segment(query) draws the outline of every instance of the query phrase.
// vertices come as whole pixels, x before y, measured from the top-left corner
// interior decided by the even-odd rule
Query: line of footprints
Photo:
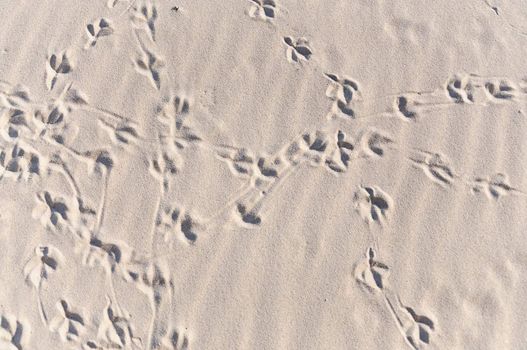
[[[392,288],[388,282],[388,278],[390,270],[388,266],[377,259],[375,250],[370,247],[367,251],[364,258],[357,263],[355,268],[354,275],[356,280],[365,290],[378,296],[382,299],[390,313],[393,317],[400,332],[409,346],[416,350],[421,349],[430,343],[430,337],[435,330],[435,323],[430,317],[418,314],[414,309],[403,304],[396,292]]]

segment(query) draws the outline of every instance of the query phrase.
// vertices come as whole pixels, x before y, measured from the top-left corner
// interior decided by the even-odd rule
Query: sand
[[[47,349],[527,349],[527,240],[527,106],[527,3],[522,0],[413,1],[277,0],[0,0],[0,350]]]

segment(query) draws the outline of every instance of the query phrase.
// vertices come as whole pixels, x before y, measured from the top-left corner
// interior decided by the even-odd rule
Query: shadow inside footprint
[[[186,239],[193,243],[197,240],[197,235],[193,232],[193,228],[194,224],[190,216],[186,215],[185,214],[185,218],[182,220],[181,225],[181,230],[184,235]]]
[[[237,204],[237,209],[241,216],[242,221],[245,223],[252,225],[259,225],[261,222],[261,218],[251,211],[247,211],[247,208],[242,204]]]
[[[403,96],[402,96],[397,99],[397,106],[401,114],[406,118],[411,119],[415,119],[416,115],[416,113],[408,110],[408,104],[409,102],[407,98]]]

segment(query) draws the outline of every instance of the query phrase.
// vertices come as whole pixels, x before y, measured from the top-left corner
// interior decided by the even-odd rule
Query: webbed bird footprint
[[[389,267],[385,264],[377,260],[375,251],[370,247],[367,252],[365,257],[355,266],[354,273],[355,280],[369,291],[381,295],[399,330],[408,345],[415,350],[421,349],[430,343],[430,335],[435,329],[435,325],[431,318],[417,313],[413,308],[405,306],[401,301],[399,296],[387,282],[389,271]]]
[[[163,125],[163,129],[161,133],[164,143],[171,142],[179,149],[184,149],[189,144],[194,143],[198,143],[203,140],[194,129],[187,125],[191,107],[191,100],[185,96],[177,95],[171,95],[163,104],[159,109],[158,119]]]
[[[518,96],[518,89],[511,83],[503,79],[499,81],[489,81],[485,83],[485,92],[487,93],[488,97],[496,101],[499,100],[510,100]]]
[[[188,350],[190,347],[190,341],[188,336],[183,331],[170,327],[166,332],[161,341],[161,350]]]
[[[434,332],[434,323],[431,319],[426,316],[420,315],[415,312],[411,307],[405,307],[406,311],[410,315],[414,322],[415,323],[408,328],[407,338],[408,342],[418,350],[421,345],[430,343],[430,335],[433,330]]]
[[[112,125],[102,120],[99,120],[100,125],[105,129],[106,129],[111,138],[113,143],[117,145],[127,145],[131,143],[136,143],[141,137],[137,131],[134,127],[128,124],[121,123],[117,125]]]
[[[52,90],[55,84],[60,74],[66,74],[70,73],[73,67],[71,61],[70,55],[67,51],[63,51],[56,54],[54,53],[48,56],[46,63],[46,74],[45,79],[48,90]]]
[[[42,303],[40,295],[40,289],[43,281],[47,280],[49,275],[53,272],[56,271],[59,265],[63,263],[64,257],[58,249],[50,245],[44,246],[42,245],[35,248],[33,256],[28,260],[23,269],[25,280],[31,283],[37,292],[37,297],[38,307],[42,321],[47,323],[47,318]]]
[[[42,281],[47,279],[49,274],[55,271],[64,259],[62,253],[56,248],[50,245],[46,246],[39,246],[35,248],[34,253],[30,260],[26,264],[23,269],[26,280],[30,282],[37,289],[41,288]]]
[[[356,265],[354,273],[356,279],[360,284],[364,286],[370,291],[380,291],[384,289],[386,285],[386,280],[389,275],[389,267],[385,264],[376,260],[374,248],[369,247],[366,253],[366,258],[362,260]]]
[[[251,8],[249,9],[248,14],[251,18],[257,19],[265,21],[271,21],[275,16],[276,8],[276,4],[274,0],[249,0],[252,4]]]
[[[404,118],[408,119],[413,120],[417,117],[417,113],[415,111],[411,110],[412,101],[408,99],[408,98],[404,96],[401,96],[396,99],[396,106],[398,111]]]
[[[143,46],[141,47],[142,51],[139,57],[136,57],[133,61],[135,67],[137,72],[142,75],[148,78],[151,83],[153,87],[159,90],[161,85],[160,74],[161,69],[165,66],[164,60],[152,51]]]
[[[169,188],[171,178],[173,178],[179,171],[183,165],[183,159],[175,149],[167,149],[158,154],[157,154],[155,158],[150,160],[149,167],[149,172],[157,179],[161,182],[165,191]]]
[[[434,322],[427,316],[417,314],[413,308],[404,305],[397,294],[393,293],[385,293],[385,300],[394,318],[401,333],[410,347],[415,350],[423,349],[425,347],[430,344],[430,337],[435,328]]]
[[[61,132],[66,126],[66,119],[73,109],[88,107],[87,97],[80,91],[72,87],[72,83],[68,83],[64,88],[58,97],[52,99],[46,103],[36,107],[33,113],[34,117],[32,120],[36,123],[38,130],[35,132],[44,132],[50,129],[57,129]]]
[[[475,74],[457,74],[450,78],[446,85],[446,89],[449,97],[456,103],[474,103],[478,99],[485,98],[489,101],[495,103],[502,101],[508,101],[516,99],[522,93],[521,88],[521,83],[518,85],[506,78],[488,77],[479,76]]]
[[[476,177],[471,183],[473,193],[479,193],[483,192],[488,198],[497,200],[501,197],[510,194],[524,194],[523,192],[513,187],[509,183],[508,177],[506,174],[498,173],[493,175],[485,177]]]
[[[465,74],[466,75],[455,75],[448,80],[446,84],[446,90],[450,98],[456,103],[474,103],[474,90],[475,88],[471,80],[470,76]]]
[[[236,213],[240,223],[245,227],[249,228],[253,228],[260,225],[262,220],[254,208],[249,208],[244,204],[238,203],[236,207]]]
[[[309,47],[309,43],[307,39],[302,37],[296,40],[291,37],[287,36],[283,38],[283,41],[286,45],[286,54],[287,58],[290,63],[301,63],[302,61],[306,61],[310,59],[312,52],[311,48]]]
[[[72,311],[68,303],[64,300],[60,300],[56,305],[58,313],[51,321],[49,325],[50,331],[58,333],[60,337],[63,342],[75,342],[79,340],[79,337],[84,329],[84,323],[83,319],[79,314]]]
[[[340,78],[338,75],[326,73],[324,76],[330,80],[330,84],[326,90],[326,96],[335,101],[332,108],[332,112],[337,115],[341,113],[349,117],[354,117],[355,115],[353,103],[357,100],[359,93],[359,87],[357,83],[350,78],[344,77]]]
[[[265,184],[273,181],[278,175],[278,168],[281,164],[280,158],[272,158],[264,156],[258,156],[249,150],[230,146],[218,146],[216,149],[216,154],[219,159],[227,163],[231,171],[235,176],[250,179],[252,185],[256,187],[260,187]]]
[[[374,129],[369,129],[363,132],[359,138],[359,156],[369,158],[374,157],[372,158],[384,157],[386,150],[390,149],[394,142],[391,138],[382,131],[378,131]]]
[[[103,268],[108,275],[110,275],[118,270],[125,276],[124,272],[128,265],[135,263],[137,259],[135,251],[124,242],[113,242],[103,241],[95,237],[91,237],[89,234],[85,234],[81,239],[76,242],[75,251],[76,253],[81,255],[81,260],[83,264],[92,267],[99,266]]]
[[[148,1],[138,6],[134,7],[134,11],[131,18],[132,22],[136,28],[140,29],[144,29],[148,34],[150,39],[155,43],[155,38],[156,32],[155,23],[157,19],[158,15],[157,8],[152,2]]]
[[[107,296],[107,305],[103,312],[103,314],[97,330],[97,342],[93,340],[88,341],[89,348],[97,349],[100,347],[104,349],[143,349],[140,338],[134,336],[133,332],[133,328],[130,322],[130,315],[118,312],[116,307],[113,305],[111,300]]]
[[[452,169],[449,165],[445,157],[438,153],[434,153],[425,151],[419,151],[416,155],[409,158],[417,168],[422,169],[425,173],[427,177],[436,183],[444,187],[451,185],[456,177],[456,175]]]
[[[5,178],[3,177],[13,178],[17,181],[21,179],[27,180],[31,179],[34,175],[40,175],[41,171],[41,161],[39,155],[32,152],[27,151],[16,143],[5,149],[0,149],[0,179]]]
[[[86,49],[92,47],[96,45],[97,41],[100,37],[108,36],[113,33],[113,29],[109,21],[103,18],[97,20],[92,23],[89,23],[86,28],[86,32],[88,37],[88,40],[85,46]]]
[[[326,159],[326,166],[332,171],[339,173],[344,172],[348,169],[354,147],[353,142],[343,131],[337,129],[336,138],[336,148],[332,157]]]
[[[46,191],[43,191],[37,194],[37,204],[32,213],[33,218],[39,218],[41,222],[44,226],[48,226],[50,224],[54,227],[58,225],[62,222],[65,222],[69,220],[69,208],[64,198],[58,196],[54,196],[50,193]]]
[[[331,140],[329,136],[326,132],[317,130],[317,131],[307,133],[303,134],[301,140],[297,145],[301,153],[302,159],[310,161],[312,165],[316,166],[319,165],[323,165],[326,163],[326,159],[331,153],[330,146]]]
[[[22,350],[29,340],[31,333],[31,329],[25,323],[11,315],[5,314],[0,314],[0,349],[11,350]]]
[[[356,209],[362,218],[368,223],[377,223],[382,226],[387,218],[389,213],[393,210],[393,201],[389,195],[376,186],[362,186],[355,192],[353,200]]]
[[[170,242],[174,237],[191,244],[195,243],[198,237],[197,232],[199,225],[197,221],[188,213],[182,208],[176,206],[174,207],[165,207],[157,220],[156,225],[160,234],[164,235],[165,242]]]

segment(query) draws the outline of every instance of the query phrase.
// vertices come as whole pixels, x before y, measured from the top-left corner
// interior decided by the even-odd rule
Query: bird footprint
[[[286,55],[289,62],[294,63],[300,63],[301,61],[305,61],[309,60],[312,54],[312,51],[306,38],[300,38],[295,40],[291,37],[287,36],[283,38],[283,40],[287,47],[286,51]]]
[[[48,58],[46,64],[46,85],[48,90],[52,90],[55,85],[59,75],[62,74],[66,74],[70,73],[73,67],[69,55],[66,51],[56,54],[51,54]]]
[[[114,32],[109,22],[106,19],[102,18],[92,23],[88,24],[86,28],[88,39],[85,48],[87,48],[95,46],[97,41],[101,37],[110,35]]]

